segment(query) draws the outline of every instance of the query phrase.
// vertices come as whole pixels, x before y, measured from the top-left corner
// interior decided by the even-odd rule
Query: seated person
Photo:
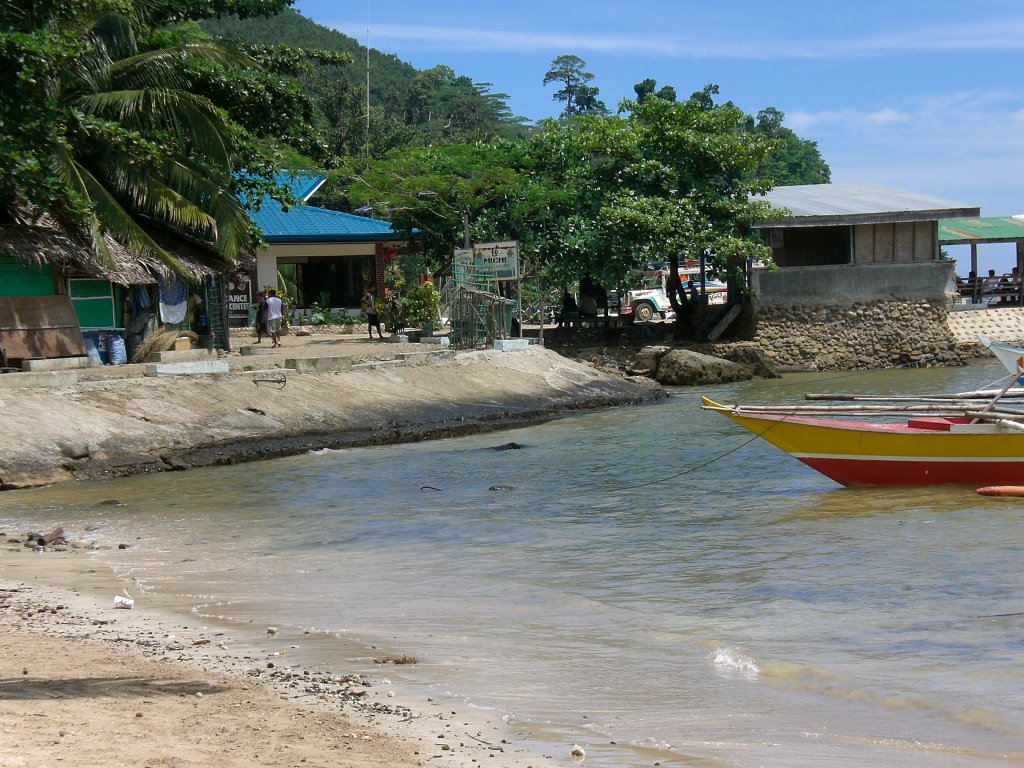
[[[578,309],[576,301],[568,291],[564,289],[563,293],[561,309],[559,317],[558,328],[562,328],[565,321],[570,319],[574,319],[578,317]]]
[[[1001,279],[997,277],[994,269],[990,269],[988,272],[988,276],[983,279],[982,283],[983,289],[985,293],[993,293],[998,287]]]
[[[607,291],[590,277],[586,276],[581,279],[579,284],[580,302],[580,311],[582,316],[591,317],[596,317],[599,312],[607,316],[608,312],[608,304]]]
[[[561,312],[562,317],[573,318],[578,315],[578,309],[576,301],[570,293],[567,290],[563,292]]]
[[[581,294],[579,304],[579,313],[581,317],[597,317],[598,306],[595,297],[587,294]]]

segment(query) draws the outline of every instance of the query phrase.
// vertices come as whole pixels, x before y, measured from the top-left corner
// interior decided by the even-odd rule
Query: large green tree
[[[617,116],[582,116],[573,125],[548,120],[530,138],[525,156],[530,180],[549,192],[535,245],[550,282],[570,284],[587,274],[607,284],[618,285],[645,261],[707,257],[711,268],[723,275],[748,258],[763,259],[769,255],[758,239],[749,234],[749,224],[768,210],[755,196],[769,186],[749,173],[774,147],[769,140],[744,130],[746,115],[732,104],[717,105],[702,93],[681,103],[659,98],[623,103],[624,111]]]
[[[544,75],[543,84],[558,83],[562,85],[553,95],[554,99],[565,103],[563,115],[567,119],[579,114],[607,114],[607,108],[598,97],[599,89],[589,84],[594,79],[594,75],[586,70],[587,63],[580,57],[570,54],[558,55],[552,62],[549,69]]]
[[[366,205],[407,233],[418,231],[435,269],[446,262],[462,238],[462,215],[469,213],[474,240],[520,240],[523,252],[548,288],[574,284],[585,275],[608,285],[620,285],[646,261],[707,257],[710,268],[724,276],[747,259],[767,259],[768,251],[749,231],[750,222],[766,214],[769,207],[755,197],[769,187],[751,172],[775,147],[770,139],[745,130],[746,115],[732,104],[717,105],[702,93],[681,103],[655,97],[643,103],[627,102],[625,111],[615,116],[581,115],[571,122],[546,120],[524,142],[498,142],[401,149],[361,174],[348,188],[351,205]]]
[[[493,142],[453,143],[436,146],[418,146],[399,148],[361,172],[348,174],[347,200],[353,208],[364,208],[377,217],[390,221],[396,230],[419,241],[430,268],[436,271],[450,262],[453,249],[463,244],[466,222],[472,227],[471,239],[478,241],[490,239],[504,231],[505,222],[494,220],[493,211],[504,211],[511,197],[521,186],[522,180],[516,168],[517,144],[499,140]]]
[[[790,129],[783,125],[784,114],[773,106],[759,111],[756,117],[747,117],[747,130],[770,139],[776,144],[773,152],[757,164],[754,172],[758,177],[770,180],[776,186],[799,184],[821,184],[830,182],[830,168],[820,154],[816,142],[800,138]]]

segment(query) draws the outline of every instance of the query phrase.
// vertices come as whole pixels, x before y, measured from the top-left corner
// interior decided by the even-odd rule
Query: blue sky
[[[843,2],[642,0],[549,0],[412,2],[408,0],[297,0],[295,8],[310,19],[356,38],[374,48],[391,53],[421,69],[443,63],[508,95],[513,112],[533,120],[557,114],[560,104],[551,98],[556,86],[541,84],[552,59],[563,53],[583,57],[607,106],[633,95],[633,84],[650,77],[686,96],[713,81],[721,87],[721,100],[731,100],[750,114],[771,105],[786,113],[786,124],[804,138],[816,140],[836,182],[870,182],[926,193],[981,207],[983,216],[1024,214],[1024,3],[1019,0],[904,0]]]

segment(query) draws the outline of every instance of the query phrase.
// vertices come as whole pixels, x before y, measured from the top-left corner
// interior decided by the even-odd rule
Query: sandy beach
[[[78,766],[269,766],[343,766],[351,768],[423,766],[522,768],[572,764],[567,744],[563,759],[550,759],[521,750],[503,722],[455,712],[430,700],[406,701],[389,689],[386,664],[377,676],[361,677],[338,670],[308,669],[289,663],[285,641],[275,651],[271,627],[269,647],[259,649],[236,641],[231,632],[157,610],[139,601],[131,610],[115,609],[113,598],[124,586],[107,570],[94,564],[84,544],[26,548],[23,533],[3,532],[0,595],[0,766],[8,768],[64,764]]]

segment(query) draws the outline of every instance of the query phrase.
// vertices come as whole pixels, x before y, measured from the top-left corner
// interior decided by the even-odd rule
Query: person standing
[[[269,289],[266,300],[267,306],[267,330],[273,342],[272,347],[280,347],[280,334],[283,317],[283,304],[275,289]]]
[[[257,302],[255,328],[256,328],[257,340],[255,343],[261,343],[263,335],[267,334],[267,302],[264,291],[257,292]]]
[[[383,334],[381,328],[376,302],[375,291],[376,287],[374,283],[370,283],[362,299],[362,303],[364,311],[367,316],[367,321],[369,337],[372,341],[373,337],[373,328],[376,327],[380,339],[383,340]]]

